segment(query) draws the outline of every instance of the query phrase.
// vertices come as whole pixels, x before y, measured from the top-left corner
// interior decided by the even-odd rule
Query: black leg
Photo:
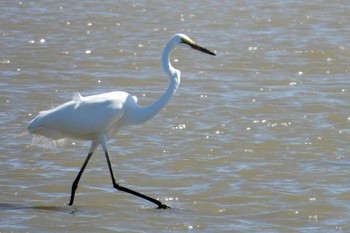
[[[93,143],[91,147],[90,151],[86,158],[86,159],[77,176],[72,185],[71,194],[69,205],[73,205],[74,200],[75,192],[78,187],[78,184],[81,177],[92,155],[97,145],[96,143]]]
[[[170,207],[157,200],[153,198],[140,193],[122,186],[118,185],[115,179],[114,173],[110,160],[107,150],[106,149],[105,154],[110,173],[113,185],[114,188],[120,191],[122,191],[139,197],[149,201],[157,205],[158,207],[158,209],[166,209],[170,208]]]

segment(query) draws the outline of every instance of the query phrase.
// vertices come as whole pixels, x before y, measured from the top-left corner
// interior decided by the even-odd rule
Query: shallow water
[[[259,1],[187,1],[170,3],[166,1],[88,1],[40,1],[36,2],[2,1],[0,19],[0,87],[0,141],[0,232],[282,232],[350,232],[349,141],[350,137],[349,82],[350,33],[349,16],[350,5],[345,1],[273,1],[268,3]],[[173,51],[172,63],[182,71],[182,83],[175,96],[160,114],[145,124],[120,131],[117,138],[110,141],[109,148],[118,179],[124,185],[159,199],[174,208],[169,210],[156,210],[152,204],[113,189],[103,154],[100,150],[94,155],[82,178],[73,207],[68,206],[71,185],[88,152],[89,142],[70,140],[63,148],[47,149],[31,144],[31,137],[22,135],[28,123],[38,112],[68,101],[76,90],[85,95],[123,89],[137,96],[141,104],[149,104],[156,100],[166,88],[167,80],[160,67],[161,50],[168,39],[177,32],[182,32],[201,44],[217,52],[217,58],[183,48]]]

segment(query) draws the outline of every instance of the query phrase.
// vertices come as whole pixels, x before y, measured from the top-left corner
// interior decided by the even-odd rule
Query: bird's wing
[[[125,112],[125,108],[124,104],[128,95],[123,92],[112,92],[99,95],[90,96],[86,97],[82,97],[78,100],[74,106],[74,110],[71,111],[71,119],[75,122],[74,131],[76,132],[80,132],[84,134],[93,134],[105,132],[118,127],[118,123],[123,116]]]
[[[49,138],[58,139],[69,137],[81,139],[94,139],[99,134],[119,129],[120,119],[124,116],[125,110],[124,104],[128,96],[128,94],[124,92],[112,92],[103,94],[84,97],[80,95],[75,97],[73,100],[59,106],[55,108],[41,113],[30,123],[28,128],[31,133],[35,133]]]

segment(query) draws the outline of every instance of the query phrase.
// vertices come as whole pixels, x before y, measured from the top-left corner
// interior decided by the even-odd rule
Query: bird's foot
[[[157,208],[158,209],[171,209],[171,207],[162,203],[160,203]]]

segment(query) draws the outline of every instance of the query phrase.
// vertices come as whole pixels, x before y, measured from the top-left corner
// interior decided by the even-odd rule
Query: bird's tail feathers
[[[52,150],[56,150],[60,149],[67,143],[67,139],[66,138],[62,139],[50,139],[40,135],[33,135],[32,140],[32,146],[34,145],[45,149]]]

